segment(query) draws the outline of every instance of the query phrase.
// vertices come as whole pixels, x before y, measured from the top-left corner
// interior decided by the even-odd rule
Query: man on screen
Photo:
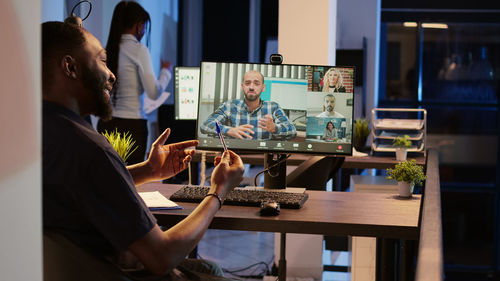
[[[200,127],[202,133],[207,134],[216,135],[216,120],[221,126],[221,132],[225,135],[233,138],[242,139],[267,139],[290,140],[296,137],[297,134],[296,129],[276,102],[260,100],[261,93],[265,90],[264,77],[259,71],[251,70],[245,73],[241,87],[244,94],[244,100],[235,100],[227,101],[211,114],[204,123]]]
[[[335,97],[331,94],[327,94],[324,98],[323,112],[316,116],[317,117],[324,117],[339,118],[343,118],[345,117],[341,114],[335,111]]]

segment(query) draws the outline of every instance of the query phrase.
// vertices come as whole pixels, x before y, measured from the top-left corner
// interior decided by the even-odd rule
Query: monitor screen
[[[197,110],[199,91],[199,67],[175,67],[175,120],[196,120],[197,116]]]
[[[317,65],[283,65],[240,63],[201,62],[200,89],[197,124],[197,137],[200,142],[198,149],[221,150],[222,144],[218,137],[215,123],[218,122],[228,148],[237,151],[285,153],[292,152],[300,153],[342,155],[352,155],[353,101],[355,68],[351,67],[341,67]]]

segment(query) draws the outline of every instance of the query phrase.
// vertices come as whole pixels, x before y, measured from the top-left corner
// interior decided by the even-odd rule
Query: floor
[[[271,275],[274,261],[274,233],[239,231],[209,229],[198,246],[198,254],[200,258],[211,260],[219,264],[223,269],[226,276],[248,281],[253,280],[270,280],[274,281],[278,277],[269,277],[265,278],[262,276]],[[334,252],[323,250],[323,264],[338,265],[348,265],[349,255],[347,252]],[[323,272],[323,281],[345,281],[350,280],[350,274],[341,272]],[[288,281],[312,281],[312,278],[287,278]]]

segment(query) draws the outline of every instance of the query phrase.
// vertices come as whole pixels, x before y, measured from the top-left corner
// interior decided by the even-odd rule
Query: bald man
[[[243,80],[241,84],[241,88],[244,93],[244,100],[234,100],[223,103],[218,109],[214,111],[200,127],[202,133],[212,135],[217,135],[215,124],[216,120],[221,126],[221,133],[229,137],[239,139],[278,140],[291,140],[295,138],[297,134],[295,126],[289,120],[284,112],[276,102],[269,101],[265,101],[260,98],[261,94],[265,89],[264,78],[260,72],[255,70],[250,70],[244,74]]]

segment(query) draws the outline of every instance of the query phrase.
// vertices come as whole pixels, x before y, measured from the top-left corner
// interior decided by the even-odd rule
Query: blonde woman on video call
[[[337,92],[346,92],[346,90],[343,84],[343,78],[341,72],[336,68],[330,68],[325,74],[323,78],[323,87],[322,91],[324,92],[328,92],[332,93]]]

